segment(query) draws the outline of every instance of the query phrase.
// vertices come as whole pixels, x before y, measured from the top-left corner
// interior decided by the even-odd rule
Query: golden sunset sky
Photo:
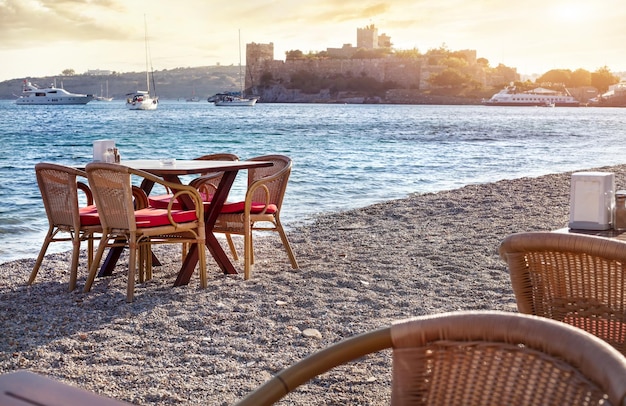
[[[488,58],[491,67],[503,63],[523,74],[544,73],[551,69],[586,69],[592,71],[607,65],[612,72],[626,72],[625,20],[626,9],[622,0],[528,0],[516,2],[505,0],[398,0],[391,1],[363,0],[100,0],[0,0],[0,80],[57,75],[64,69],[74,69],[76,73],[97,69],[125,72],[145,70],[144,38],[144,15],[146,16],[153,69],[239,64],[238,33],[241,29],[242,53],[249,42],[274,43],[274,58],[284,60],[286,51],[299,49],[305,53],[322,51],[329,47],[338,48],[348,43],[356,46],[356,30],[374,23],[380,32],[390,36],[395,49],[418,49],[421,53],[445,45],[450,50],[475,49],[478,57]]]

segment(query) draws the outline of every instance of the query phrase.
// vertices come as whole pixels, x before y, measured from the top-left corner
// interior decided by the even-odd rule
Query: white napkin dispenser
[[[104,162],[104,154],[110,147],[111,149],[115,148],[115,140],[102,139],[104,140],[97,140],[93,142],[93,162]]]
[[[571,180],[570,201],[570,215],[569,228],[573,229],[594,230],[604,230],[611,229],[613,222],[614,200],[614,173],[600,172],[578,172],[572,174]]]

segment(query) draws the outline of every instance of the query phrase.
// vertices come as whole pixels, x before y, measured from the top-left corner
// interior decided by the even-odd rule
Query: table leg
[[[233,170],[225,172],[212,199],[210,204],[206,206],[208,210],[205,214],[205,226],[206,246],[222,270],[226,274],[237,274],[237,272],[212,231],[223,206],[227,198],[238,171]],[[198,260],[197,244],[192,244],[175,282],[174,286],[188,285]]]

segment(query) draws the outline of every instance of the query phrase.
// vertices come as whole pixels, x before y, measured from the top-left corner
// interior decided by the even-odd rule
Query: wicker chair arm
[[[263,385],[258,388],[236,404],[236,406],[262,406],[274,404],[288,393],[316,376],[344,363],[357,359],[371,353],[374,353],[392,346],[391,331],[390,326],[366,333],[341,341],[311,355],[279,373]]]
[[[133,186],[132,189],[134,200],[135,208],[136,210],[145,208],[149,206],[149,203],[148,198],[145,192],[140,188],[136,186]]]
[[[270,200],[270,191],[267,185],[263,181],[259,181],[254,183],[246,192],[245,205],[245,212],[250,213],[253,202],[257,204],[263,203],[265,207],[264,207],[262,211],[256,214],[265,214],[268,206],[272,203]],[[253,199],[256,193],[257,189],[261,189],[264,195],[264,199],[257,198]]]
[[[87,205],[93,205],[94,203],[93,194],[90,188],[86,183],[79,181],[77,183],[77,188],[84,193],[86,197],[86,201]]]

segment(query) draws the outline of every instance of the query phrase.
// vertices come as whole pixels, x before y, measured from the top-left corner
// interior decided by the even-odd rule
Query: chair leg
[[[89,274],[85,284],[83,292],[89,292],[95,279],[98,269],[101,260],[105,249],[108,244],[108,234],[104,230],[101,237],[95,257],[89,269]]]
[[[245,222],[244,225],[244,280],[248,280],[251,275],[251,267],[253,259],[253,252],[252,237],[251,226],[249,222]]]
[[[234,243],[232,239],[231,234],[227,233],[225,235],[230,249],[234,260],[236,261],[240,260],[239,259]]]
[[[299,267],[296,259],[289,242],[287,236],[281,223],[277,220],[276,228],[280,236],[281,240],[290,260],[293,269],[298,269]]]
[[[94,238],[93,233],[92,233],[88,235],[87,240],[88,245],[87,248],[87,256],[88,264],[87,268],[88,270],[91,266],[93,262],[93,258],[94,254],[93,249],[94,251]]]
[[[28,285],[31,285],[34,281],[36,277],[43,260],[48,247],[53,237],[53,230],[54,229],[50,228],[45,238],[41,249],[38,256],[35,264],[31,273],[28,281]]]
[[[72,257],[70,265],[70,273],[69,290],[70,292],[74,290],[76,286],[80,248],[80,232],[72,232]]]
[[[133,301],[134,295],[135,278],[137,257],[137,251],[138,251],[136,239],[134,235],[131,235],[131,241],[129,241],[129,255],[128,272],[127,295],[127,302],[129,303]]]
[[[198,242],[198,246],[199,264],[200,284],[202,289],[207,289],[207,278],[206,263],[206,259],[205,242]]]

